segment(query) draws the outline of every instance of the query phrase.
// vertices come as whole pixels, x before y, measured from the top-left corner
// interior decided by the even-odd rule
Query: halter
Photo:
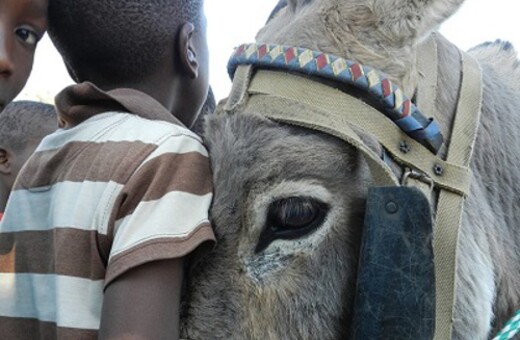
[[[432,188],[439,190],[437,204],[430,204],[436,208],[433,242],[435,269],[435,331],[434,340],[450,339],[452,335],[457,261],[457,245],[465,198],[470,193],[471,177],[470,163],[480,119],[482,99],[482,79],[481,68],[473,58],[461,51],[461,82],[456,113],[454,118],[446,161],[437,155],[443,139],[437,124],[431,119],[426,119],[409,99],[385,76],[370,68],[339,57],[306,49],[265,44],[246,44],[237,48],[230,61],[228,68],[233,81],[233,86],[227,101],[220,104],[216,112],[231,114],[235,113],[260,115],[273,121],[301,127],[335,136],[355,148],[364,156],[371,173],[374,187],[400,186],[396,175],[374,150],[360,138],[359,131],[373,136],[397,164],[415,174],[407,182],[420,189],[419,182],[426,182],[430,188],[425,197],[432,198]],[[310,78],[306,75],[350,85],[364,90],[368,95],[381,103],[383,110],[376,109],[348,93]],[[428,82],[426,88],[435,88],[435,84]],[[430,61],[425,62],[430,67],[435,67]],[[423,94],[432,93],[427,89]]]
[[[229,62],[227,69],[232,79],[239,65],[253,65],[257,68],[265,68],[274,70],[287,71],[323,78],[350,85],[365,91],[373,98],[382,104],[384,109],[383,113],[408,135],[429,149],[432,153],[437,154],[444,140],[437,123],[431,118],[426,118],[405,94],[383,74],[370,67],[326,53],[306,49],[267,44],[243,44],[236,49]]]

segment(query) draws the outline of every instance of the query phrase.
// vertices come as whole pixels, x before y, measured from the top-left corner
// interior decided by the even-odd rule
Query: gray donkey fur
[[[215,185],[214,205],[211,212],[218,240],[214,253],[200,260],[190,273],[183,317],[183,337],[193,339],[344,339],[348,334],[365,200],[372,181],[364,158],[350,146],[332,137],[316,132],[272,122],[255,114],[211,117],[207,124],[206,138],[212,159]],[[478,46],[469,52],[482,65],[484,81],[483,111],[473,159],[471,193],[465,204],[458,251],[458,273],[454,339],[489,339],[520,306],[520,190],[520,66],[515,51],[508,43],[496,42]],[[417,86],[416,53],[420,43],[460,6],[463,0],[287,0],[288,4],[258,33],[257,40],[319,50],[361,62],[385,72],[411,96]],[[268,227],[273,202],[288,197],[305,197],[328,204],[329,209],[320,226],[300,238],[289,240],[276,239],[256,253],[261,233]],[[449,135],[460,82],[460,64],[458,49],[439,35],[439,75],[435,117],[442,127],[445,137]]]

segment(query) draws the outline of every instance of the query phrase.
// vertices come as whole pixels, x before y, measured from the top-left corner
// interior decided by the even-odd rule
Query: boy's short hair
[[[75,82],[90,81],[97,83],[111,83],[134,82],[142,79],[160,65],[159,61],[171,45],[166,43],[170,39],[175,39],[178,29],[183,22],[190,21],[198,28],[201,18],[203,0],[49,0],[49,34],[64,60]]]
[[[52,105],[30,101],[17,101],[9,104],[0,114],[0,147],[18,151],[23,149],[29,141],[34,140],[40,141],[43,137],[57,129],[57,115],[55,109]]]

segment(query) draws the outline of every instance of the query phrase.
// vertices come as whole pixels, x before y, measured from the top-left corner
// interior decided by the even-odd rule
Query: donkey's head
[[[349,329],[360,240],[367,191],[372,182],[370,172],[364,157],[352,147],[334,137],[297,127],[276,123],[251,112],[247,114],[217,116],[209,118],[205,135],[213,166],[215,193],[211,215],[218,241],[216,250],[192,268],[187,286],[183,318],[183,336],[192,339],[331,339],[345,338]],[[417,44],[446,17],[454,11],[462,0],[321,0],[289,0],[287,5],[258,34],[258,41],[309,48],[335,54],[383,69],[391,77],[412,88],[410,66],[416,63],[413,55]]]
[[[257,42],[273,43],[306,48],[333,54],[365,64],[387,73],[393,81],[400,85],[407,95],[411,96],[416,85],[415,59],[417,45],[458,9],[464,0],[286,0],[281,0],[287,3],[257,35]]]
[[[364,160],[352,150],[333,138],[325,135],[308,133],[305,129],[279,125],[254,115],[231,117],[227,119],[210,119],[208,126],[208,146],[211,151],[215,184],[215,194],[212,216],[219,242],[214,253],[203,260],[190,275],[189,307],[185,310],[188,324],[186,337],[192,339],[303,339],[333,338],[341,334],[348,320],[355,276],[357,254],[366,193],[368,174]]]

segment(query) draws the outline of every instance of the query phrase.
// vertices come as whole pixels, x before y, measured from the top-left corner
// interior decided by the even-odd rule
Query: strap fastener
[[[426,184],[429,186],[429,190],[430,194],[432,193],[435,186],[435,182],[427,175],[425,174],[408,167],[407,166],[401,180],[401,185],[404,186],[409,186],[409,180],[412,179],[417,180]]]

